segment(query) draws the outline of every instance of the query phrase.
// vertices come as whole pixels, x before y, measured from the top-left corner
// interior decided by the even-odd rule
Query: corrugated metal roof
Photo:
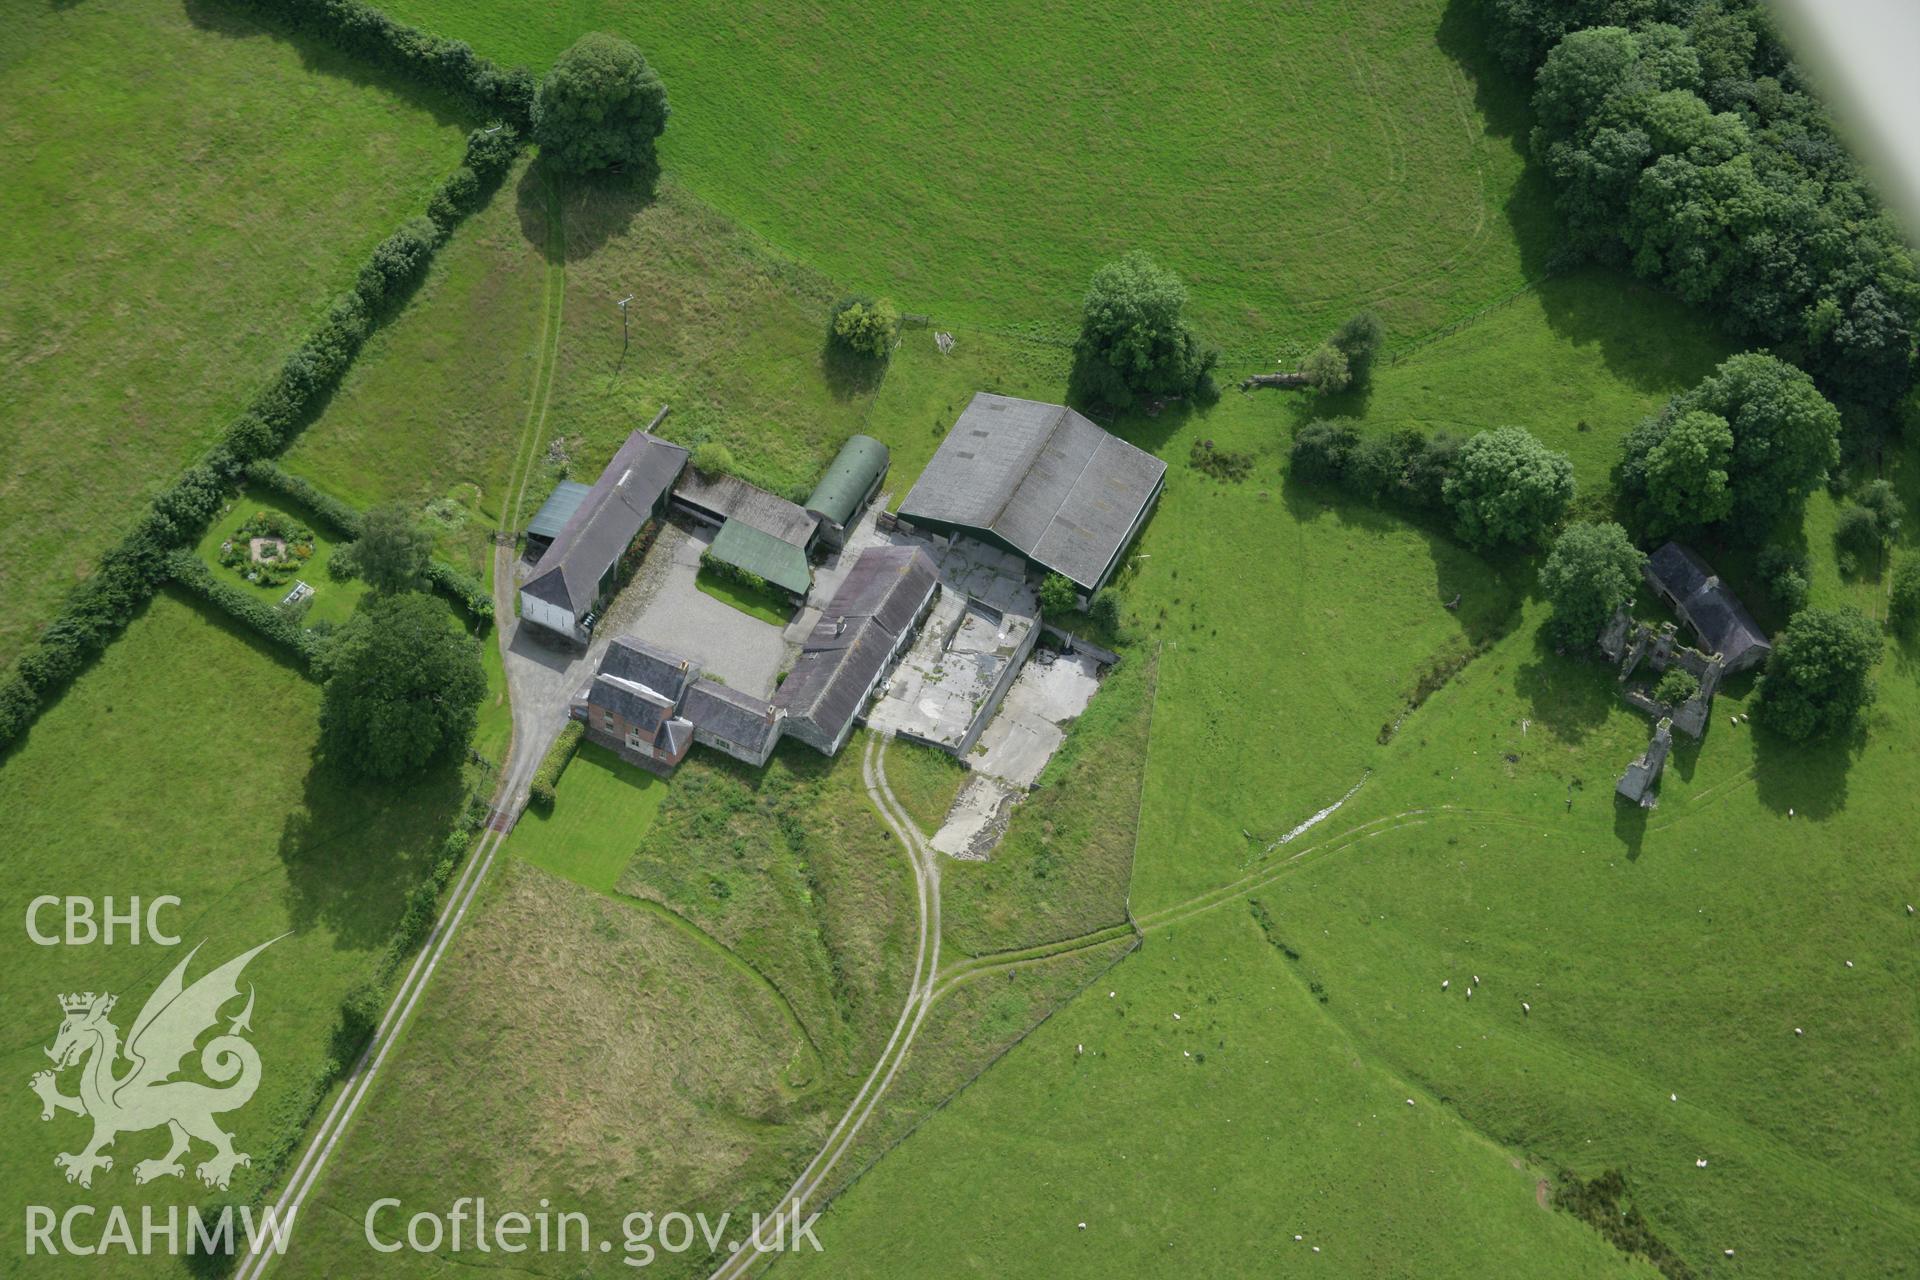
[[[811,570],[803,549],[736,518],[729,518],[721,527],[707,553],[716,559],[749,572],[796,595],[805,595],[811,587]]]
[[[1100,580],[1164,479],[1165,463],[1104,430],[1066,407],[979,392],[967,406],[901,505],[900,516],[993,533],[1042,566],[1090,589]]]
[[[810,544],[818,519],[798,505],[731,475],[704,476],[689,468],[676,486],[676,495],[685,501],[715,514],[724,521],[731,520],[749,525],[775,538],[803,548]]]
[[[591,491],[591,487],[583,483],[562,480],[529,523],[525,532],[531,537],[556,538]]]
[[[885,473],[889,464],[889,452],[883,443],[867,435],[856,434],[847,439],[805,505],[808,511],[834,524],[845,525],[851,518],[861,501]]]
[[[522,590],[536,599],[565,607],[578,618],[592,605],[601,577],[626,549],[685,465],[688,450],[643,431],[635,431],[629,436],[532,571]]]

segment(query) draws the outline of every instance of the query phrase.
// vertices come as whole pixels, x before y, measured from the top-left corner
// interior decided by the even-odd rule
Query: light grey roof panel
[[[684,473],[676,487],[676,495],[693,504],[715,513],[723,519],[737,520],[778,540],[803,548],[810,542],[818,522],[817,517],[796,504],[731,475],[704,476],[690,468]]]
[[[974,397],[902,504],[900,516],[988,530],[1045,567],[1088,587],[1095,584],[1160,486],[1166,465],[1065,407],[981,393]]]

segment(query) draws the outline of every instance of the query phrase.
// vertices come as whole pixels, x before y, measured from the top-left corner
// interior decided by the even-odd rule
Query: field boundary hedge
[[[137,611],[175,574],[170,554],[194,546],[249,464],[283,450],[316,415],[363,347],[368,336],[402,309],[454,227],[493,193],[521,150],[521,132],[510,123],[469,132],[462,160],[429,199],[426,214],[410,218],[373,250],[351,288],[337,297],[326,314],[206,454],[152,501],[119,544],[104,553],[93,573],[72,591],[58,614],[0,678],[0,752],[20,738],[46,707],[118,636]],[[372,13],[393,30],[430,42],[436,39],[392,23],[357,0],[286,0],[283,11],[338,17],[343,32]],[[453,595],[478,619],[474,602],[485,596],[461,575],[447,567],[436,572],[435,586]],[[419,75],[435,62],[423,50],[440,49],[453,65],[466,65],[440,44],[414,43],[410,62],[382,62]],[[354,50],[359,36],[341,36],[343,44]]]
[[[545,812],[551,812],[555,802],[557,784],[568,765],[577,752],[585,734],[585,726],[581,721],[569,719],[546,754],[533,779],[530,790],[530,802]]]
[[[167,566],[173,582],[295,657],[306,674],[313,675],[324,644],[323,636],[304,627],[294,618],[230,583],[221,580],[193,550],[180,548],[168,553]]]
[[[520,67],[505,69],[474,51],[466,42],[442,37],[397,21],[362,0],[239,0],[244,6],[279,19],[298,31],[311,32],[345,52],[402,75],[423,86],[465,100],[524,132],[530,127],[536,83],[530,71]]]

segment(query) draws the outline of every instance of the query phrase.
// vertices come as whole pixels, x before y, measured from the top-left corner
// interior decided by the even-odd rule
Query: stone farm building
[[[1720,655],[1729,674],[1757,666],[1772,653],[1768,638],[1735,595],[1698,554],[1676,542],[1668,542],[1650,556],[1643,570],[1647,582],[1698,635],[1701,649],[1708,655]]]
[[[610,642],[591,683],[572,698],[569,714],[585,723],[587,736],[625,759],[657,773],[671,773],[695,741],[755,766],[764,765],[780,736],[779,717],[771,704],[704,677],[691,660],[630,636]]]
[[[716,527],[707,556],[752,574],[798,599],[806,597],[812,582],[809,553],[817,528],[817,518],[796,504],[729,474],[705,475],[692,468],[682,478],[673,496],[674,506],[702,523]]]
[[[649,522],[665,517],[670,493],[689,459],[687,450],[642,430],[630,434],[594,485],[576,503],[520,589],[521,617],[572,644],[583,645],[589,639],[596,616],[616,589],[620,562],[638,541]]]
[[[862,551],[802,645],[802,653],[774,696],[774,708],[784,714],[783,731],[828,754],[837,753],[846,741],[855,722],[929,610],[940,587],[939,571],[928,553],[918,546],[876,546]]]
[[[968,535],[1017,553],[1038,569],[1067,577],[1088,597],[1105,585],[1148,515],[1164,484],[1165,463],[1111,434],[1070,408],[987,393],[976,393],[900,506],[898,517],[930,532]]]

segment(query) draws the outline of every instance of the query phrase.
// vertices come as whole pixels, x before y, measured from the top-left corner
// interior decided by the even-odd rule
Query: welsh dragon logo
[[[251,1162],[213,1118],[247,1104],[258,1087],[261,1072],[258,1052],[241,1034],[249,1030],[255,997],[249,984],[245,1008],[199,1051],[200,1070],[221,1088],[176,1077],[202,1034],[219,1022],[221,1008],[239,996],[238,979],[246,964],[278,938],[251,949],[188,985],[184,975],[199,946],[194,947],[149,997],[122,1044],[118,1028],[108,1019],[118,999],[113,994],[86,992],[60,996],[64,1019],[48,1055],[55,1067],[35,1073],[29,1084],[42,1101],[43,1122],[62,1110],[93,1119],[93,1137],[80,1152],[55,1156],[68,1181],[90,1188],[95,1169],[111,1171],[114,1160],[103,1152],[121,1134],[166,1125],[172,1138],[170,1148],[161,1158],[141,1160],[133,1167],[136,1184],[185,1173],[181,1160],[195,1138],[213,1147],[213,1155],[195,1167],[199,1179],[210,1187],[227,1188],[234,1168]],[[81,1063],[78,1097],[60,1093],[57,1076]],[[121,1075],[114,1072],[122,1056],[131,1064]]]

